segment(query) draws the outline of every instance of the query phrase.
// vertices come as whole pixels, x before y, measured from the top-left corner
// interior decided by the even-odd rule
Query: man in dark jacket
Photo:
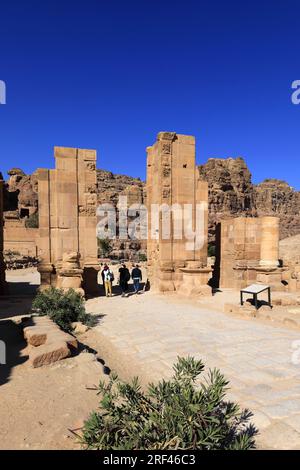
[[[133,269],[131,275],[133,282],[135,294],[137,294],[139,293],[140,283],[142,279],[142,273],[137,264]]]
[[[119,284],[122,292],[122,296],[123,298],[128,290],[128,282],[130,279],[130,273],[128,269],[124,263],[119,270]]]

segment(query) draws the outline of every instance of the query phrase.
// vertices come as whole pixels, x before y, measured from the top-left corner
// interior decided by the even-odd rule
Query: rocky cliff
[[[295,190],[291,187],[286,182],[274,179],[268,179],[257,185],[252,184],[251,174],[243,158],[239,157],[238,158],[216,159],[209,159],[206,164],[199,166],[199,173],[204,180],[208,181],[209,191],[209,241],[213,244],[215,232],[215,224],[224,218],[230,217],[247,216],[258,216],[271,215],[280,217],[280,238],[283,238],[300,233],[300,192]]]
[[[255,186],[255,201],[257,213],[258,216],[269,215],[274,215],[279,216],[281,221],[280,228],[280,239],[295,235],[300,234],[300,191],[296,191],[284,181],[273,179],[268,179],[260,184]]]

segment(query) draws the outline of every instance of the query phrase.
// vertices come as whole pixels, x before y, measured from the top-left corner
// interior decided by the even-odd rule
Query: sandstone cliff
[[[272,179],[268,179],[257,185],[252,184],[251,174],[243,158],[215,159],[211,158],[204,164],[199,166],[199,172],[202,178],[208,182],[209,190],[209,241],[213,244],[215,235],[215,224],[225,217],[276,215],[280,217],[281,239],[290,236],[300,234],[300,192],[296,191],[283,181]],[[15,168],[8,173],[10,177],[6,185],[6,190],[4,196],[6,218],[23,218],[36,212],[38,208],[37,184],[36,175],[25,175],[22,170]],[[134,178],[124,175],[118,175],[101,169],[97,171],[98,187],[98,204],[109,202],[116,205],[119,194],[128,195],[128,204],[139,203],[145,203],[146,199],[145,183],[138,178]],[[117,252],[121,248],[116,244],[115,248]]]
[[[280,239],[295,235],[300,234],[300,191],[296,191],[284,181],[273,179],[268,179],[255,187],[255,202],[258,216],[269,215],[274,215],[279,216],[281,221],[280,226]]]
[[[216,159],[210,158],[206,164],[198,166],[201,177],[208,182],[209,194],[209,241],[213,243],[215,235],[215,224],[224,218],[243,215],[252,216],[256,216],[255,207],[255,194],[254,187],[251,181],[251,174],[244,160],[240,158]]]

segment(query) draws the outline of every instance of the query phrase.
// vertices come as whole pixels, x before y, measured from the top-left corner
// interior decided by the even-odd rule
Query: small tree
[[[92,324],[92,317],[86,313],[84,305],[84,300],[81,295],[76,292],[72,289],[69,289],[66,293],[62,290],[51,287],[51,288],[38,292],[32,304],[32,308],[38,315],[43,316],[47,315],[65,331],[72,331],[71,323],[78,321],[87,324]]]
[[[209,245],[208,248],[208,257],[212,257],[215,256],[216,252],[216,248],[215,245]]]
[[[139,261],[142,262],[146,262],[147,260],[147,255],[143,253],[139,253]]]
[[[108,257],[111,252],[113,249],[111,242],[109,239],[105,238],[106,239],[98,239],[98,246],[100,249],[101,255],[104,257]]]
[[[257,431],[253,425],[248,423],[252,413],[247,410],[240,411],[238,405],[225,400],[228,383],[217,369],[210,370],[208,375],[202,383],[198,383],[198,378],[205,368],[201,361],[189,358],[179,358],[174,367],[174,377],[170,380],[161,380],[157,385],[149,384],[146,394],[142,391],[136,377],[131,384],[120,382],[117,375],[111,374],[109,383],[100,382],[99,392],[102,396],[100,412],[93,412],[84,425],[82,441],[83,445],[90,449],[107,450],[113,449],[118,450],[215,450],[219,449],[234,450],[244,450],[254,448],[255,444],[254,437]]]

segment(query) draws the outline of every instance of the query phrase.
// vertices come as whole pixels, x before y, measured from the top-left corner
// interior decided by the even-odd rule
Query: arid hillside
[[[268,179],[257,185],[253,185],[251,174],[243,158],[237,158],[217,159],[211,158],[204,164],[199,166],[199,171],[202,178],[208,182],[209,190],[209,241],[213,244],[215,235],[215,226],[221,219],[230,217],[247,216],[251,217],[267,215],[275,215],[281,218],[280,235],[281,239],[295,235],[300,234],[300,192],[295,190],[284,181],[273,179]],[[9,178],[7,182],[4,199],[5,217],[9,218],[14,217],[23,218],[33,214],[38,210],[37,184],[36,175],[25,175],[21,169],[14,168],[9,173]],[[139,179],[124,175],[120,175],[98,169],[98,202],[116,204],[120,194],[128,195],[128,203],[145,203],[146,199],[145,183]]]

